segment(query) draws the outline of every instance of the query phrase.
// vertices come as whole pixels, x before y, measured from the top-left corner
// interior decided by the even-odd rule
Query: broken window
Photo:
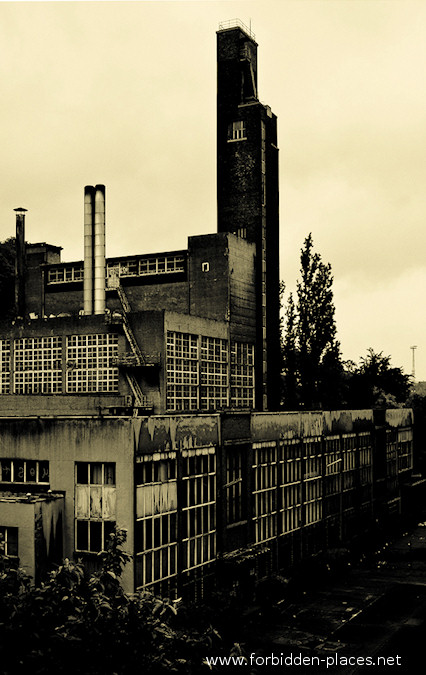
[[[76,462],[75,469],[75,543],[76,550],[83,551],[98,552],[106,548],[109,536],[113,532],[116,518],[116,492],[115,463],[87,462]]]
[[[2,546],[4,554],[8,557],[18,557],[18,527],[0,526],[0,552]]]

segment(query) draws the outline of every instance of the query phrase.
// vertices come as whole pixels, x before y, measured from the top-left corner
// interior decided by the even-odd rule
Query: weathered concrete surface
[[[426,636],[426,527],[418,526],[413,532],[384,548],[374,563],[366,564],[351,570],[337,581],[308,594],[298,602],[287,606],[274,626],[266,629],[264,635],[259,636],[259,645],[247,646],[258,654],[317,656],[322,660],[319,665],[289,666],[285,668],[297,672],[359,674],[369,668],[376,673],[415,673],[424,671],[424,644]],[[326,657],[371,657],[375,662],[370,665],[326,665]],[[386,665],[377,665],[377,656],[395,658]],[[269,672],[268,668],[259,668],[259,673]]]

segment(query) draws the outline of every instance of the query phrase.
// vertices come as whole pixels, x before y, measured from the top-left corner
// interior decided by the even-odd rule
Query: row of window
[[[119,277],[140,276],[175,273],[184,271],[185,267],[185,256],[181,255],[160,256],[135,259],[131,259],[116,263],[107,263],[106,270],[106,279],[115,275]],[[75,266],[73,265],[50,268],[48,272],[48,284],[66,283],[80,281],[84,280],[84,268],[81,263]]]
[[[16,459],[12,459],[0,458],[0,482],[23,483],[40,483],[49,484],[49,462],[45,461]]]
[[[66,393],[101,392],[114,392],[118,390],[118,368],[111,365],[113,360],[118,354],[118,336],[114,334],[95,334],[91,335],[74,335],[66,337]],[[41,337],[39,338],[21,338],[14,340],[14,366],[13,393],[20,394],[61,393],[63,389],[62,372],[62,363],[63,337]],[[0,361],[2,368],[0,375],[0,393],[5,394],[10,393],[11,378],[10,373],[11,347],[10,340],[0,340]]]

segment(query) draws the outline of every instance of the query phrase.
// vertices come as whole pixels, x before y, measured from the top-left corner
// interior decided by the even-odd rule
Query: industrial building
[[[84,193],[84,261],[61,263],[61,248],[45,243],[25,243],[25,209],[16,209],[16,316],[13,322],[0,322],[1,377],[0,382],[0,529],[7,552],[38,580],[50,565],[63,557],[82,558],[93,569],[115,525],[128,529],[127,548],[133,556],[124,573],[125,589],[150,588],[163,593],[200,592],[217,578],[218,561],[234,560],[253,549],[259,577],[328,546],[335,546],[367,528],[373,520],[400,514],[402,487],[412,471],[412,411],[279,413],[280,383],[278,160],[276,115],[257,98],[257,45],[251,31],[237,21],[218,29],[217,168],[218,232],[189,238],[186,250],[105,258],[106,199],[104,185],[86,186]]]

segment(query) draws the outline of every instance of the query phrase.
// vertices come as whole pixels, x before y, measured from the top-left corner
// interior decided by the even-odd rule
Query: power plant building
[[[411,410],[279,413],[280,381],[278,153],[276,115],[258,99],[257,45],[251,31],[238,22],[222,26],[218,32],[217,164],[218,232],[189,238],[186,250],[105,258],[106,195],[104,185],[86,186],[84,193],[84,261],[61,262],[61,248],[45,243],[25,244],[25,209],[16,210],[16,316],[13,322],[0,322],[0,531],[7,552],[39,580],[48,568],[64,556],[82,558],[93,569],[115,525],[127,529],[127,548],[134,558],[123,573],[126,590],[147,587],[166,594],[187,588],[201,592],[215,575],[218,559],[232,559],[253,546],[259,559],[258,575],[266,574],[277,563],[286,566],[326,546],[334,546],[364,530],[378,517],[386,519],[401,512],[401,486],[413,471]]]

